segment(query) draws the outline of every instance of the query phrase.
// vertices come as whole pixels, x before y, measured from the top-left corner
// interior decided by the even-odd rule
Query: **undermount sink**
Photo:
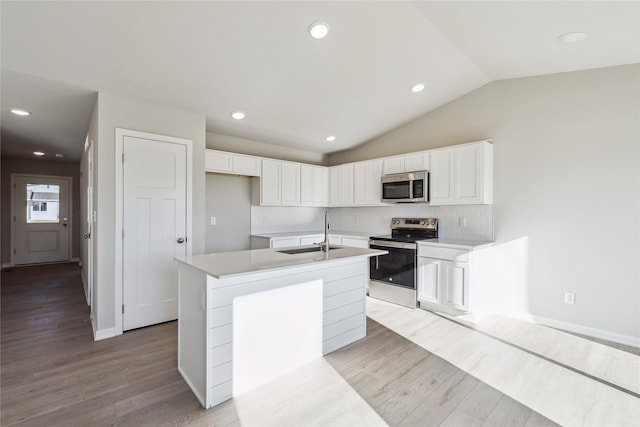
[[[303,247],[305,248],[301,248],[282,250],[276,251],[276,252],[288,254],[297,254],[306,253],[317,252],[321,252],[321,248],[319,247]],[[336,246],[330,246],[329,249],[330,250],[340,249],[342,247]]]

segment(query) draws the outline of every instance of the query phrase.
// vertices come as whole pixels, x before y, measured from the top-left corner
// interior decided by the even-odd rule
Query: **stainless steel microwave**
[[[394,174],[386,175],[381,178],[382,192],[382,202],[391,203],[411,203],[428,202],[429,198],[429,171],[418,171],[399,174]]]

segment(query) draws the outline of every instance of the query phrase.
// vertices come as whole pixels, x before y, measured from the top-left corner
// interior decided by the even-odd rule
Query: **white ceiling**
[[[243,1],[207,2],[1,2],[2,117],[2,155],[27,156],[36,148],[64,153],[67,159],[79,160],[97,90],[104,91],[206,115],[208,131],[324,153],[354,147],[494,80],[560,72],[640,62],[640,2],[626,2],[481,2],[407,2],[401,1],[353,2],[306,1],[302,2]],[[311,39],[305,30],[316,20],[328,21],[332,30],[324,40]],[[584,41],[571,45],[558,43],[557,35],[580,30],[588,35]],[[34,112],[30,117],[21,118],[8,114],[8,108],[18,106]],[[229,117],[233,110],[245,110],[247,118],[239,123]],[[413,95],[410,86],[423,80],[427,89]],[[336,141],[328,144],[324,138],[335,134]]]

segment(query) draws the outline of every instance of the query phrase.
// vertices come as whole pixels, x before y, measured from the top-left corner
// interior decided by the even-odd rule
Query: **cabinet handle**
[[[187,239],[181,237],[177,239],[177,243],[180,244],[184,243],[186,240]]]

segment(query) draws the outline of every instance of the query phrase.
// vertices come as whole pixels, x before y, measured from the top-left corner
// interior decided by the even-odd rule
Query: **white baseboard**
[[[1,267],[2,269],[7,268],[13,267],[13,264],[11,263],[2,263]]]
[[[70,257],[69,262],[74,262],[78,263],[79,266],[82,266],[82,262],[81,261],[78,257],[73,257],[75,258],[71,258]]]
[[[93,330],[94,337],[94,341],[97,341],[105,339],[112,338],[116,336],[116,333],[115,328],[111,328],[100,330],[96,330],[95,323],[94,319],[91,319],[91,323]]]
[[[613,342],[640,348],[640,337],[636,337],[599,329],[577,324],[566,322],[525,313],[509,313],[510,316],[523,320],[563,330],[570,332],[588,336]]]

